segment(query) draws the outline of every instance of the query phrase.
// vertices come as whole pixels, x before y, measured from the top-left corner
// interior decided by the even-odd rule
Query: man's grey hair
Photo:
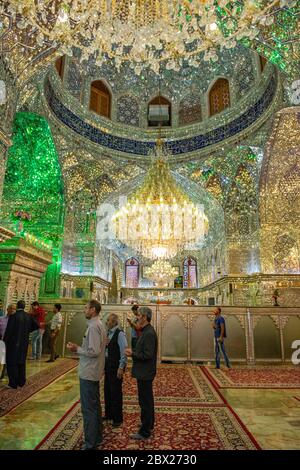
[[[116,326],[118,324],[119,320],[118,315],[114,313],[113,313],[109,314],[109,315],[107,319],[110,318],[112,318]]]
[[[148,307],[139,307],[138,312],[139,310],[140,315],[145,316],[147,317],[147,321],[150,322],[151,322],[152,316],[152,310]]]

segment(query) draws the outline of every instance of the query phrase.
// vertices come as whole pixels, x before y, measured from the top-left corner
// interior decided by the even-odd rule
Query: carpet
[[[24,387],[14,390],[3,388],[0,389],[0,417],[3,416],[22,403],[30,397],[45,387],[58,378],[78,366],[78,361],[71,359],[59,359],[53,366],[43,370],[29,377]]]
[[[300,388],[300,367],[294,366],[270,366],[243,367],[234,366],[232,369],[225,370],[219,369],[213,369],[203,365],[201,368],[218,388],[268,388],[279,389]]]
[[[158,365],[156,377],[154,381],[154,395],[157,404],[181,404],[192,405],[199,404],[208,406],[214,404],[223,404],[222,400],[217,392],[205,375],[198,366],[184,365],[177,365]],[[137,403],[137,389],[136,380],[132,379],[130,368],[126,373],[123,386],[123,392],[124,402]]]
[[[144,442],[137,442],[130,439],[130,434],[136,432],[139,422],[140,411],[138,405],[131,404],[125,405],[124,422],[121,428],[114,429],[108,424],[104,424],[104,441],[98,450],[252,450],[259,449],[259,446],[237,417],[225,406],[221,407],[217,406],[205,407],[200,406],[160,405],[156,406],[156,420],[155,429],[152,437]],[[82,444],[82,419],[79,401],[73,406],[37,447],[37,450],[79,450]]]
[[[221,395],[216,386],[206,374],[206,371],[201,370],[198,366],[184,365],[162,365],[158,366],[157,375],[154,382],[154,391],[156,415],[156,422],[153,437],[146,441],[138,443],[130,439],[130,435],[138,430],[140,419],[140,411],[137,401],[137,395],[136,382],[131,376],[130,370],[127,371],[123,386],[124,398],[124,422],[121,428],[112,428],[110,424],[104,423],[104,441],[100,448],[104,450],[185,450],[258,449],[259,445]],[[80,403],[76,402],[36,448],[40,450],[76,450],[81,448],[83,431]],[[101,394],[103,398],[103,389]]]

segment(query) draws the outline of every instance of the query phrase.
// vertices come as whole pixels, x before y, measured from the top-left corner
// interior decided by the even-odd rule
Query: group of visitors
[[[103,420],[112,422],[112,427],[120,427],[123,421],[123,397],[122,386],[128,358],[132,357],[132,375],[137,381],[138,397],[141,410],[141,422],[138,432],[130,436],[135,440],[143,440],[149,438],[154,428],[154,410],[153,381],[156,374],[157,352],[157,334],[151,325],[152,313],[151,308],[134,306],[133,311],[135,317],[133,321],[129,321],[133,331],[132,348],[128,348],[126,336],[119,326],[117,315],[112,313],[108,316],[105,328],[99,317],[101,310],[101,304],[95,300],[91,300],[86,307],[85,312],[88,327],[81,346],[71,343],[67,343],[67,348],[78,355],[79,359],[80,396],[84,427],[84,443],[83,450],[95,450],[101,443],[103,439]],[[102,419],[100,399],[100,380],[104,376],[105,415]]]
[[[84,450],[96,450],[103,440],[103,420],[112,422],[114,428],[121,426],[123,422],[123,392],[122,387],[129,356],[132,360],[132,376],[136,379],[141,422],[138,431],[130,436],[136,441],[148,439],[153,432],[155,421],[153,382],[156,372],[158,342],[156,333],[151,324],[152,310],[148,307],[132,306],[133,319],[127,319],[132,331],[131,338],[131,348],[128,347],[126,335],[119,326],[117,314],[112,313],[108,316],[105,327],[100,319],[101,305],[97,300],[90,300],[85,308],[85,316],[87,320],[87,328],[81,346],[69,342],[66,347],[79,358],[80,397],[84,428]],[[43,337],[46,323],[46,312],[37,301],[33,302],[29,314],[25,312],[25,301],[19,300],[15,310],[13,305],[7,306],[7,315],[0,317],[0,338],[4,341],[6,349],[6,365],[9,381],[8,388],[15,389],[26,384],[26,362],[30,333],[32,334],[32,361],[41,358]],[[215,344],[216,369],[220,368],[220,353],[222,352],[227,368],[231,366],[225,350],[226,326],[219,306],[214,309],[215,319],[213,323]],[[50,324],[50,334],[51,356],[47,362],[54,362],[58,357],[56,350],[56,343],[62,323],[61,304],[54,304],[53,315]],[[104,387],[105,413],[102,417],[100,398],[100,381],[104,376]]]
[[[25,302],[22,300],[18,300],[16,307],[12,304],[8,305],[6,315],[0,316],[0,339],[5,346],[1,350],[1,357],[2,369],[0,379],[3,380],[6,372],[9,380],[7,388],[16,389],[25,385],[26,381],[26,362],[28,351],[29,342],[31,337],[32,354],[29,359],[34,360],[42,359],[42,341],[46,325],[46,312],[35,300],[31,305],[30,313],[25,312]],[[58,358],[56,351],[56,341],[62,324],[61,305],[56,303],[53,309],[53,316],[50,322],[50,359],[46,362],[52,362]]]

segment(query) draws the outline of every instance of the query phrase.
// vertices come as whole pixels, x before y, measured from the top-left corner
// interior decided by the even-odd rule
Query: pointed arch
[[[209,92],[209,102],[210,116],[212,116],[219,113],[225,109],[230,106],[230,92],[229,81],[225,78],[218,78],[211,88]]]
[[[105,83],[101,80],[96,80],[91,83],[90,96],[90,102],[89,109],[99,115],[105,117],[109,119],[111,118],[111,93],[109,89]]]
[[[172,110],[171,103],[168,99],[160,95],[153,98],[148,104],[148,127],[156,127],[160,125],[163,126],[171,126],[172,119],[171,118],[171,114]]]

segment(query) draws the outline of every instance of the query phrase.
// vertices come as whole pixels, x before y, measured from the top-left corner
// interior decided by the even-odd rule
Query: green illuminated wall
[[[64,206],[63,183],[58,157],[48,123],[43,117],[32,113],[21,112],[16,114],[13,131],[13,144],[9,151],[4,186],[3,197],[2,218],[6,226],[15,227],[17,223],[14,218],[14,214],[18,209],[30,212],[31,220],[24,223],[24,230],[46,241],[53,241],[53,260],[41,282],[40,295],[54,297],[59,295],[59,277],[61,262],[61,256],[64,216]]]

